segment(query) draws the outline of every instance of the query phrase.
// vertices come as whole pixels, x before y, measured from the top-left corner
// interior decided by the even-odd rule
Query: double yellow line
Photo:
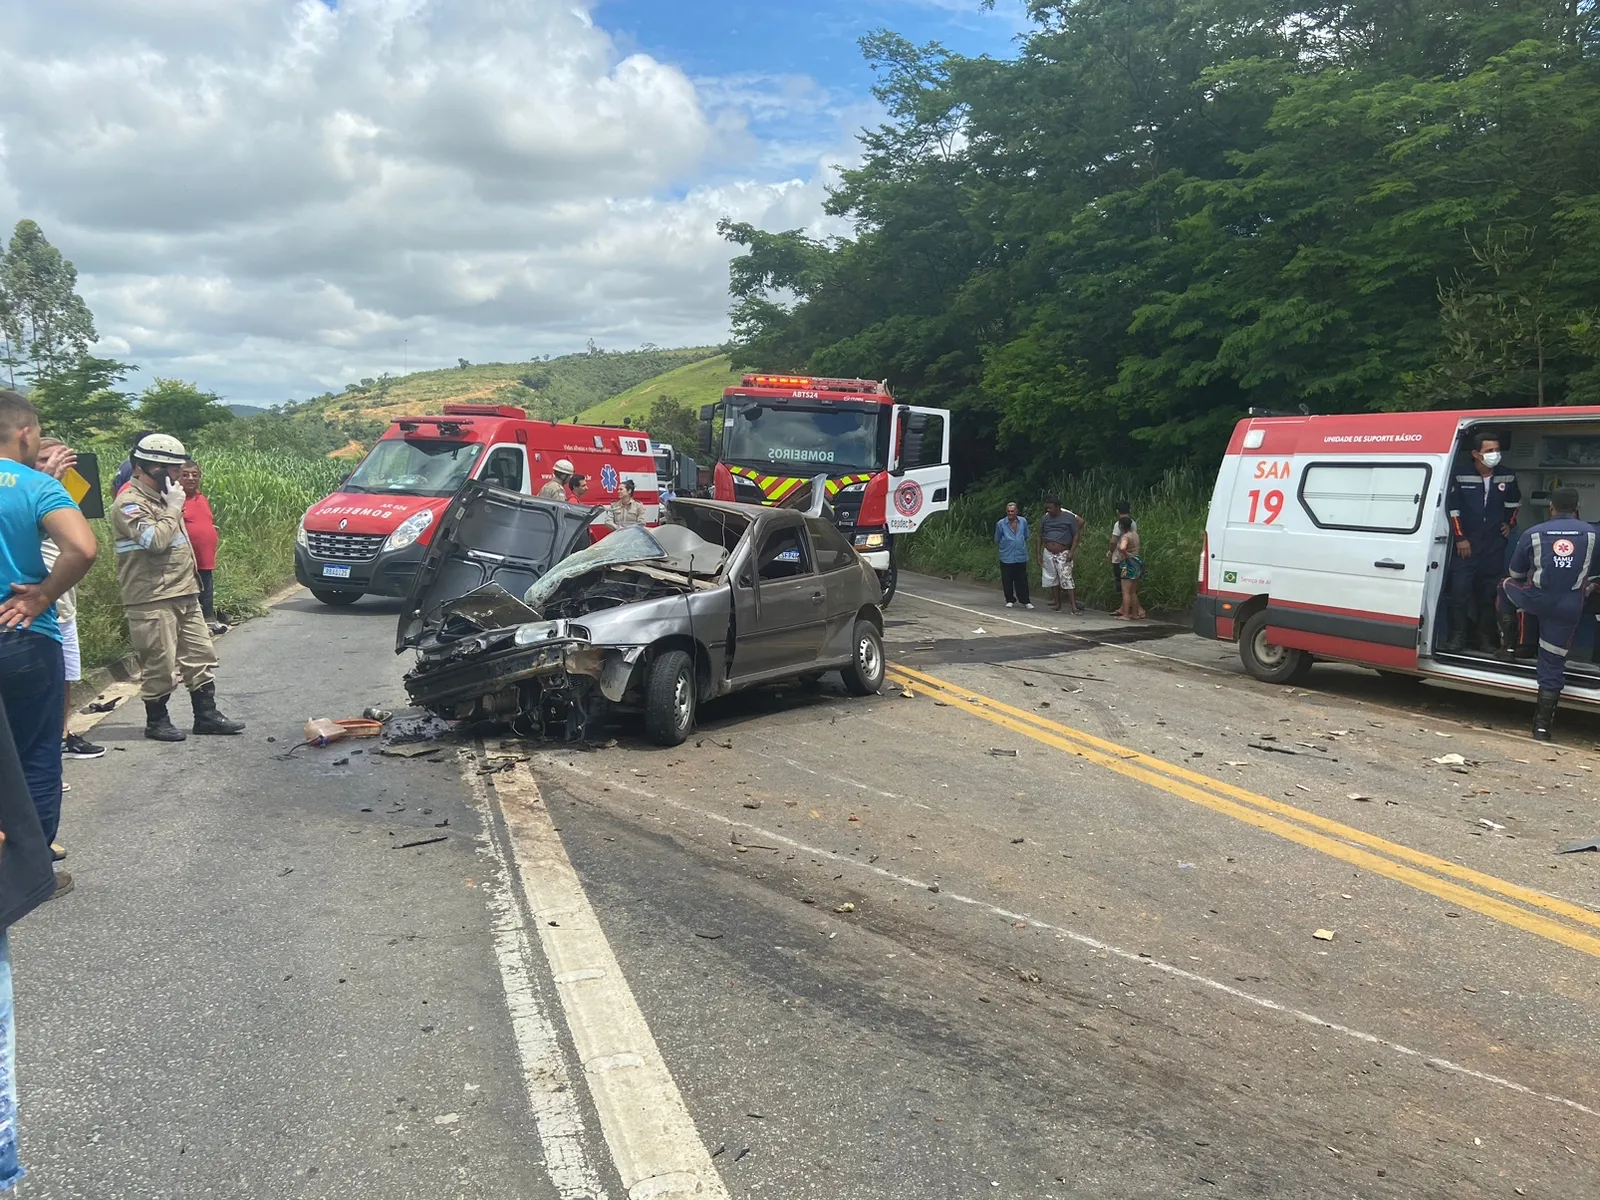
[[[1600,959],[1600,913],[1437,857],[1067,726],[916,670],[898,665],[889,668],[889,677],[902,686],[929,693],[949,705],[1031,739],[1351,865],[1407,885],[1455,905]]]

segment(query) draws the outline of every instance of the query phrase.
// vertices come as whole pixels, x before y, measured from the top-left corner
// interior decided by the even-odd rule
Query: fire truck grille
[[[307,532],[310,552],[318,558],[354,561],[368,561],[376,557],[384,540],[384,535]]]
[[[857,489],[852,491],[841,491],[831,499],[831,503],[836,524],[842,528],[852,528],[857,524],[865,491]]]

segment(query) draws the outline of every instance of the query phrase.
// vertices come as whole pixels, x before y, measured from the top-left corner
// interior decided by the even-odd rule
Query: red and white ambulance
[[[1581,516],[1600,519],[1600,408],[1575,407],[1291,417],[1252,417],[1238,423],[1219,472],[1207,520],[1194,613],[1195,631],[1203,637],[1237,641],[1248,672],[1272,683],[1299,681],[1317,659],[1337,660],[1481,691],[1532,696],[1536,691],[1533,658],[1502,662],[1487,653],[1445,651],[1442,599],[1452,542],[1444,499],[1453,475],[1473,473],[1466,444],[1476,431],[1493,431],[1505,452],[1498,472],[1516,471],[1523,500],[1517,523],[1522,530],[1547,519],[1550,490],[1564,486],[1578,490]],[[1569,662],[1564,703],[1600,709],[1600,675],[1581,634]]]
[[[487,480],[521,494],[534,495],[552,478],[553,463],[566,457],[587,480],[584,502],[600,505],[615,501],[621,482],[631,480],[652,524],[659,514],[656,468],[649,437],[641,431],[530,420],[523,409],[507,406],[447,403],[441,415],[398,417],[336,492],[306,511],[297,536],[295,576],[322,603],[348,606],[365,594],[403,597],[409,590],[437,521],[462,483],[469,478]]]

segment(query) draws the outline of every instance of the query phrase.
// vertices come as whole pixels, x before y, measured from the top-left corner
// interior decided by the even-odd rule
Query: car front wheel
[[[1263,681],[1288,685],[1300,681],[1308,674],[1313,663],[1312,656],[1306,651],[1280,646],[1268,640],[1268,618],[1265,611],[1254,614],[1245,622],[1239,638],[1241,660],[1249,674]]]
[[[851,663],[842,670],[842,678],[847,690],[856,695],[863,696],[877,693],[883,685],[886,669],[882,640],[877,628],[868,620],[860,619],[855,624],[852,640],[853,652]]]
[[[644,712],[646,731],[650,739],[660,745],[675,746],[684,742],[693,727],[697,700],[693,665],[688,654],[678,649],[659,654],[651,664],[646,682]]]

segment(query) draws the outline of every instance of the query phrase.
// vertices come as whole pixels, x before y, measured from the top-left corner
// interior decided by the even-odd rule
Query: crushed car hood
[[[472,479],[450,501],[408,595],[398,623],[396,653],[415,647],[426,638],[436,637],[453,621],[482,627],[479,619],[507,611],[502,605],[486,601],[502,595],[512,601],[573,552],[586,546],[599,509],[530,497]]]

